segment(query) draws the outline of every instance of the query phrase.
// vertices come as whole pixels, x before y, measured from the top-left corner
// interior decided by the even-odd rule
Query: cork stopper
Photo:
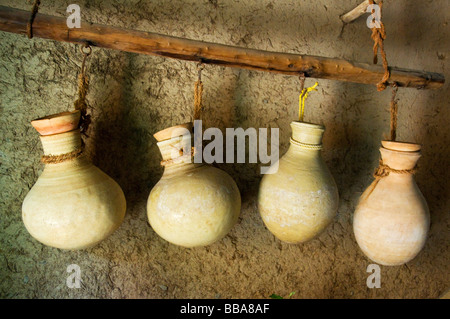
[[[176,137],[183,135],[185,135],[187,129],[191,134],[193,131],[193,124],[194,123],[190,122],[182,124],[178,125],[167,128],[158,132],[153,135],[155,139],[159,142],[160,142],[171,139],[171,138]]]
[[[421,145],[419,144],[410,143],[406,142],[386,141],[381,141],[382,146],[386,149],[394,151],[409,152],[416,152],[421,150]]]
[[[77,129],[79,124],[81,114],[79,110],[73,111],[68,111],[51,115],[33,120],[31,124],[38,132],[42,136],[52,135],[71,131]]]

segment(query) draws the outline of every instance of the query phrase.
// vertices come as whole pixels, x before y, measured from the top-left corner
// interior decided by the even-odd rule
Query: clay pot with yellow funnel
[[[336,184],[330,172],[321,155],[322,139],[326,127],[321,125],[303,122],[291,122],[292,133],[289,149],[276,164],[270,168],[268,174],[264,175],[259,188],[258,201],[259,211],[263,221],[269,230],[280,240],[290,243],[302,243],[310,240],[321,234],[332,221],[337,213],[339,197]]]

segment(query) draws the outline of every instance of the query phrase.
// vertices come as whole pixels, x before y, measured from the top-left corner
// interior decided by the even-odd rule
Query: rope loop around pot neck
[[[382,159],[379,160],[379,165],[375,171],[373,176],[377,179],[384,178],[382,177],[387,177],[390,173],[401,174],[415,174],[417,170],[417,166],[411,169],[408,169],[400,170],[392,168],[385,164],[384,163]]]
[[[63,154],[57,155],[43,155],[41,158],[41,162],[45,164],[57,164],[68,161],[73,160],[83,155],[84,148],[84,144],[77,149],[71,152]]]
[[[406,174],[415,174],[417,170],[417,164],[414,168],[405,170],[400,170],[394,169],[385,164],[384,163],[382,159],[379,160],[379,165],[376,169],[373,175],[375,179],[375,180],[372,185],[371,189],[365,198],[367,199],[372,193],[382,178],[384,178],[390,175],[390,173],[401,174],[405,175]]]
[[[321,150],[323,149],[323,145],[321,144],[311,144],[299,142],[291,138],[290,139],[290,143],[294,145],[298,146],[304,149],[313,150]]]

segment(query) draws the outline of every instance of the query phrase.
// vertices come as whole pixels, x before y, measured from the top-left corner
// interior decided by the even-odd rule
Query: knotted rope
[[[380,8],[380,15],[379,24],[379,28],[376,27],[375,22],[375,17],[373,20],[375,26],[372,28],[372,32],[371,37],[374,41],[373,52],[374,56],[373,59],[373,63],[377,65],[378,59],[378,49],[379,49],[383,62],[383,67],[385,71],[381,80],[377,85],[377,91],[383,91],[386,87],[388,81],[390,77],[390,73],[387,59],[385,50],[384,49],[384,41],[386,38],[386,34],[385,27],[382,21],[381,21],[383,2],[382,0],[378,1],[378,5]],[[374,0],[369,0],[369,5],[374,5]],[[372,14],[374,14],[376,10],[372,9]]]
[[[394,169],[383,163],[382,159],[379,160],[379,165],[375,171],[373,177],[374,175],[375,180],[372,188],[367,196],[368,197],[373,191],[381,179],[387,176],[391,173],[402,174],[415,174],[417,167],[415,167],[412,169],[404,170],[400,170]],[[390,113],[391,117],[390,124],[390,140],[395,142],[396,138],[397,120],[398,111],[398,107],[396,98],[396,94],[398,90],[398,86],[395,83],[391,85],[393,87],[391,100],[390,107]]]
[[[401,174],[405,175],[406,174],[415,174],[417,170],[417,166],[411,169],[408,169],[400,170],[392,168],[387,165],[385,165],[381,158],[379,161],[379,165],[376,169],[373,175],[375,179],[375,180],[372,185],[372,187],[366,198],[368,198],[372,193],[381,179],[391,174],[389,173]]]
[[[78,77],[78,99],[74,102],[74,106],[75,110],[80,110],[81,116],[80,120],[80,124],[81,134],[85,134],[91,121],[90,117],[87,113],[88,104],[86,100],[86,96],[89,88],[89,81],[88,77],[86,73],[86,60],[88,56],[92,53],[92,49],[87,42],[83,47],[80,47],[80,52],[84,55],[81,68],[81,71]],[[89,49],[86,51],[83,49]]]
[[[398,109],[398,103],[397,105],[398,100],[396,100],[396,94],[398,90],[398,86],[395,83],[391,86],[393,87],[392,91],[392,95],[390,105],[390,113],[391,117],[390,124],[390,140],[395,142],[396,138],[397,123]]]
[[[197,67],[198,73],[198,78],[196,82],[195,81],[194,92],[194,120],[200,120],[203,109],[202,103],[203,85],[201,78],[201,74],[204,67],[200,62]]]
[[[299,106],[299,121],[302,122],[304,117],[305,103],[306,100],[310,91],[317,91],[316,88],[318,86],[318,82],[314,82],[316,83],[311,87],[305,88],[304,89],[305,77],[304,73],[301,73],[299,78],[300,80],[300,85]]]
[[[384,177],[387,177],[390,173],[401,174],[415,174],[417,170],[416,166],[412,169],[402,170],[394,169],[383,163],[382,159],[379,160],[379,165],[375,171],[374,174],[374,178],[379,180],[380,179]]]
[[[38,13],[40,2],[40,0],[35,0],[33,5],[30,18],[28,23],[27,24],[27,35],[29,39],[33,38],[33,33],[32,26],[37,13]]]
[[[80,132],[85,135],[85,131],[86,132],[90,123],[90,117],[87,113],[88,104],[86,100],[86,96],[88,91],[89,85],[89,81],[88,77],[86,73],[86,60],[88,56],[93,52],[91,48],[87,42],[84,46],[80,47],[80,50],[84,56],[82,62],[81,71],[78,77],[78,97],[74,104],[75,110],[79,110],[81,115],[80,118]],[[43,155],[41,158],[41,162],[45,164],[56,164],[75,159],[79,157],[83,154],[84,148],[84,141],[82,140],[79,148],[71,152],[65,154],[55,155],[50,154],[48,155]]]

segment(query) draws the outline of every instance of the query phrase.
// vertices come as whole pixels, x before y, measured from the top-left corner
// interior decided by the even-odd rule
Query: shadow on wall
[[[430,210],[431,222],[429,237],[424,250],[426,256],[421,258],[432,258],[432,256],[443,256],[448,255],[448,245],[443,244],[448,241],[448,230],[450,226],[448,223],[448,208],[450,204],[450,148],[445,141],[449,141],[450,136],[447,128],[450,121],[450,113],[448,109],[450,98],[450,92],[447,83],[441,90],[434,92],[419,92],[424,95],[422,102],[414,107],[416,109],[410,111],[415,120],[409,121],[408,125],[417,123],[415,129],[420,135],[420,142],[422,145],[422,156],[418,163],[418,172],[415,177],[415,179],[428,204]],[[429,104],[431,108],[424,107]],[[427,119],[433,119],[429,122]]]
[[[163,170],[159,167],[160,159],[159,151],[150,131],[152,127],[151,122],[158,118],[151,108],[146,109],[149,127],[141,127],[133,109],[142,108],[132,94],[133,79],[132,74],[135,55],[120,52],[119,57],[121,67],[115,70],[115,76],[105,78],[102,83],[94,83],[100,87],[101,94],[96,95],[95,101],[100,101],[93,109],[95,119],[90,131],[91,137],[87,139],[88,147],[92,149],[92,159],[95,164],[118,182],[128,199],[132,196],[148,196],[151,188],[157,181]],[[135,203],[135,200],[128,200],[127,203]],[[108,59],[115,59],[114,55]],[[130,212],[136,211],[131,208]],[[97,79],[93,78],[92,83]]]

